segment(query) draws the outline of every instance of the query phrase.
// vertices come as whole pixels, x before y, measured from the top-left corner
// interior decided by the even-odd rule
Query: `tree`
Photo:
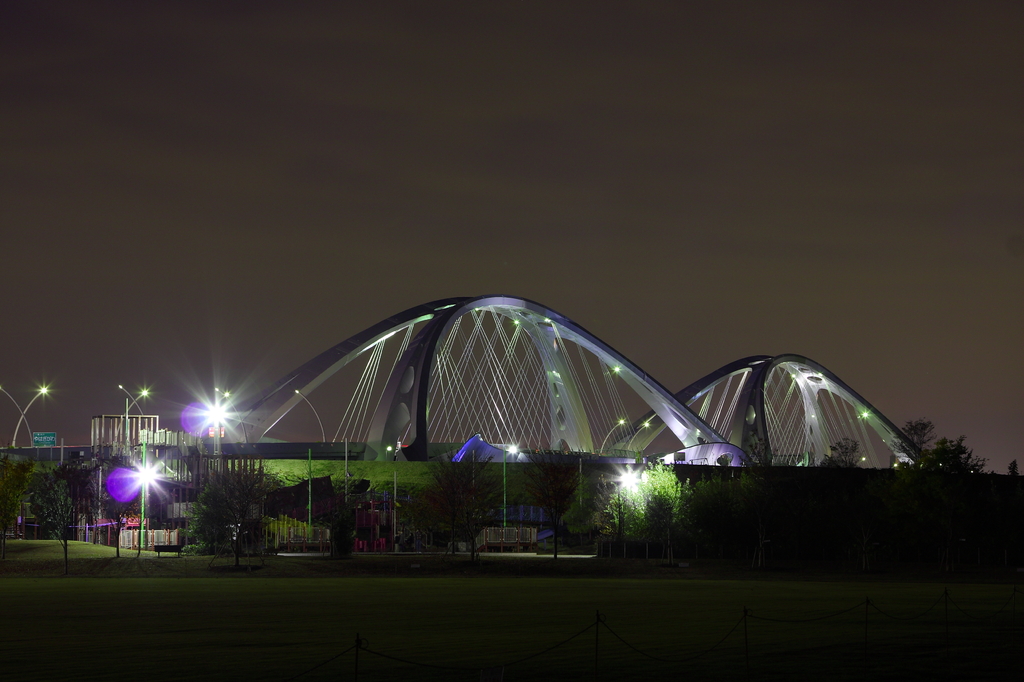
[[[917,418],[919,419],[909,420],[904,425],[903,432],[912,443],[920,450],[924,450],[935,438],[935,428],[932,421],[924,418]]]
[[[574,496],[575,499],[563,518],[568,530],[581,536],[592,531],[599,525],[602,508],[599,484],[597,477],[584,472],[579,485]]]
[[[351,555],[356,528],[355,521],[355,510],[345,497],[344,483],[335,484],[333,496],[327,499],[323,499],[314,505],[314,519],[319,525],[327,527],[330,532],[330,556],[334,558]]]
[[[690,486],[681,484],[673,468],[667,465],[655,463],[648,466],[641,479],[639,490],[643,499],[643,509],[644,535],[661,543],[663,547],[663,558],[667,558],[670,563],[673,558],[672,545],[673,535],[679,535],[685,499],[691,492]]]
[[[698,482],[692,487],[692,492],[685,501],[685,516],[688,533],[698,545],[719,546],[719,558],[724,558],[726,545],[738,535],[739,517],[740,509],[735,487],[732,481],[715,478],[710,480]]]
[[[895,438],[893,446],[912,461],[916,462],[921,454],[935,438],[935,428],[931,420],[922,418],[908,420],[902,429],[904,434],[913,446],[912,450],[907,448]]]
[[[774,466],[774,456],[763,440],[754,436],[743,453],[744,469],[738,490],[739,494],[739,519],[753,529],[756,542],[753,565],[759,567],[765,567],[765,547],[769,541],[769,532],[774,530],[781,502],[776,483],[777,473],[781,468]]]
[[[486,523],[492,520],[495,508],[501,507],[502,481],[493,470],[486,467],[485,462],[470,454],[458,462],[446,459],[435,460],[430,466],[430,482],[423,492],[424,501],[434,508],[438,515],[448,520],[452,535],[453,549],[457,535],[462,534],[470,546],[471,562],[476,560],[476,536]]]
[[[36,477],[33,483],[31,495],[33,509],[44,536],[58,540],[62,545],[64,556],[64,576],[69,574],[68,544],[71,530],[75,520],[75,508],[68,481],[58,475],[58,469]]]
[[[887,499],[889,503],[898,505],[906,524],[913,527],[912,541],[936,543],[939,552],[940,564],[947,570],[952,570],[955,556],[954,547],[960,538],[967,537],[971,528],[976,528],[975,511],[982,507],[977,483],[984,480],[971,474],[983,471],[985,460],[974,455],[972,449],[964,444],[965,436],[956,439],[940,438],[932,449],[923,450],[913,466],[899,469]]]
[[[191,509],[189,520],[189,533],[214,547],[228,540],[234,553],[235,565],[239,567],[243,541],[246,536],[258,538],[262,518],[262,506],[268,495],[279,487],[279,481],[264,469],[262,460],[250,456],[231,460],[224,460],[222,470],[211,472]]]
[[[861,460],[860,449],[860,442],[844,436],[841,440],[831,446],[831,455],[822,460],[821,466],[836,468],[856,468]]]
[[[605,533],[613,536],[620,542],[627,538],[660,542],[663,547],[663,557],[671,558],[672,538],[681,535],[684,498],[689,496],[690,488],[680,483],[672,466],[652,462],[637,476],[634,472],[623,476],[607,498],[605,517],[608,522]]]
[[[919,459],[916,463],[919,468],[926,470],[939,471],[952,474],[969,473],[978,473],[983,472],[987,459],[975,456],[972,449],[963,444],[966,436],[962,435],[955,439],[942,438],[937,441],[934,448],[922,451]]]
[[[554,559],[558,558],[558,533],[562,520],[573,504],[576,492],[580,485],[580,473],[575,465],[557,462],[543,455],[531,454],[525,472],[527,479],[526,489],[537,505],[543,508],[551,521],[554,535]]]
[[[1019,474],[1018,466],[1016,458],[1009,463],[1007,473],[1011,476],[1018,476]]]
[[[774,454],[762,438],[752,434],[748,447],[742,450],[741,459],[743,467],[771,467],[774,463]]]
[[[0,559],[6,559],[6,529],[12,525],[18,518],[22,500],[30,483],[35,464],[32,460],[11,461],[5,454],[0,460],[0,533]]]

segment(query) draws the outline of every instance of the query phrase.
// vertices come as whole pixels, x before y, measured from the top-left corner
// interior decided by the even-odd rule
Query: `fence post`
[[[945,647],[946,657],[949,658],[949,632],[948,609],[948,587],[944,589],[944,593],[943,597],[944,601],[945,635]]]
[[[749,651],[748,629],[747,624],[749,611],[747,607],[743,606],[744,639],[746,674],[746,678],[749,682],[750,678]]]
[[[865,674],[867,670],[868,654],[867,650],[868,648],[868,624],[870,600],[869,596],[866,595],[865,602],[864,638],[864,658]]]
[[[595,682],[598,680],[599,662],[599,630],[601,619],[599,610],[595,610],[595,637],[594,660],[594,678]]]
[[[355,643],[355,647],[354,680],[358,682],[359,670],[359,653],[361,646],[361,639],[359,633],[357,632]]]

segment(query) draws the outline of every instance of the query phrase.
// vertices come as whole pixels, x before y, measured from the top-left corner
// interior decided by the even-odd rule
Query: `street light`
[[[618,428],[626,423],[626,420],[620,418],[617,423],[611,429],[605,437],[601,444],[601,446],[598,451],[598,455],[599,454],[603,453],[605,445],[608,439]]]
[[[325,443],[326,441],[325,433],[323,425],[319,415],[315,408],[305,395],[301,393],[299,389],[295,389],[295,393],[307,403],[313,411],[318,421],[320,427],[321,433],[321,442]],[[389,446],[388,451],[392,450]]]
[[[24,410],[23,410],[18,402],[4,389],[0,386],[0,391],[7,395],[15,405],[18,411],[20,416],[19,421],[19,426],[21,419],[25,418]],[[16,443],[12,441],[12,447],[16,447]],[[31,429],[30,425],[28,429]],[[16,438],[16,431],[15,436]],[[27,419],[26,422],[27,425]]]
[[[517,445],[513,445],[503,450],[503,468],[502,472],[503,480],[503,528],[507,527],[507,488],[506,465],[506,458],[507,452],[516,455],[519,451]],[[502,544],[504,541],[504,534],[502,537]]]
[[[132,396],[131,394],[124,386],[119,384],[118,388],[122,390],[128,397],[131,401],[131,404],[138,408],[140,414],[145,414],[143,409],[138,404],[138,398],[140,398],[147,398],[149,394],[149,389],[142,389],[137,398]],[[129,408],[125,411],[127,413]]]
[[[224,420],[225,414],[219,403],[219,399],[217,399],[214,405],[207,410],[207,417],[214,427],[214,456],[219,457],[221,453],[221,425]]]
[[[143,455],[142,464],[138,474],[138,480],[141,486],[140,505],[140,533],[137,557],[141,555],[141,551],[145,548],[146,542],[145,527],[147,495],[149,485],[155,481],[156,477],[156,473],[155,468],[147,467],[145,460],[145,446],[143,443]]]
[[[27,420],[27,412],[35,401],[37,399],[48,392],[48,387],[42,386],[23,410],[15,399],[5,390],[0,388],[12,401],[19,410],[20,416],[12,439],[11,448],[16,447],[16,438],[23,420],[31,433],[31,428]]]
[[[238,413],[231,398],[231,391],[223,391],[215,386],[215,392],[223,396],[229,404],[232,412],[237,420],[240,428],[242,430],[244,442],[248,444],[248,434],[243,421],[242,418],[238,417]]]
[[[625,514],[627,499],[623,493],[626,488],[631,492],[635,492],[638,484],[638,479],[635,473],[628,470],[619,476],[616,482],[618,484],[616,498],[616,506],[614,510],[617,529],[617,541],[622,543],[624,534]],[[623,551],[625,554],[625,548],[623,545]]]
[[[639,429],[634,432],[634,434],[628,442],[626,450],[629,450],[633,442],[637,436],[641,432]],[[642,424],[642,428],[646,429],[650,427],[650,421],[646,421]]]
[[[138,399],[132,396],[131,394],[123,385],[119,384],[118,388],[126,394],[126,405],[124,417],[124,423],[125,449],[124,453],[127,457],[130,450],[129,421],[129,413],[132,404],[139,410],[140,415],[144,415],[144,411],[138,404]],[[143,398],[148,397],[149,393],[148,389],[142,389],[138,397]]]

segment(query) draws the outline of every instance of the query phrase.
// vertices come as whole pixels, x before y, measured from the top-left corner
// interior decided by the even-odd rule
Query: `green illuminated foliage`
[[[22,501],[30,483],[35,464],[32,460],[12,461],[5,455],[0,460],[0,530],[3,534],[0,538],[0,559],[6,559],[6,529],[10,527],[18,517]]]

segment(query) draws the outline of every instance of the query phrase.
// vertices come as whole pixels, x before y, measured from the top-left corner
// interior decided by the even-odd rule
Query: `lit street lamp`
[[[620,427],[626,423],[626,420],[620,418],[618,421],[609,431],[602,442],[597,454],[603,453],[605,444],[610,436]]]
[[[305,395],[301,393],[299,389],[295,389],[295,393],[307,403],[313,411],[318,421],[320,427],[321,433],[321,442],[326,442],[325,431],[322,422],[318,413],[315,408]],[[392,450],[389,446],[388,451]]]
[[[144,411],[138,404],[138,398],[133,397],[129,391],[123,387],[120,383],[117,387],[126,394],[126,398],[124,420],[124,437],[125,449],[124,453],[127,457],[131,449],[130,443],[129,414],[131,406],[134,405],[139,411],[140,415],[144,415]],[[148,397],[149,393],[148,389],[143,389],[137,397],[144,398]]]
[[[148,468],[146,464],[145,457],[146,452],[145,443],[143,443],[142,454],[142,465],[138,475],[138,480],[141,485],[140,502],[140,522],[139,527],[140,531],[137,557],[146,546],[146,535],[145,527],[147,495],[149,485],[155,481],[155,470]]]
[[[224,421],[225,415],[218,398],[212,407],[208,407],[206,415],[213,427],[214,447],[214,456],[219,457],[221,453],[221,425]]]
[[[5,390],[0,387],[0,390],[8,396],[19,410],[20,416],[11,443],[11,448],[16,447],[16,438],[23,420],[31,433],[31,428],[27,420],[27,412],[35,401],[37,399],[48,392],[48,387],[41,386],[26,407],[22,409],[15,399]]]
[[[506,456],[509,452],[514,455],[518,454],[518,449],[517,445],[513,445],[503,450],[503,467],[502,471],[503,481],[503,504],[502,508],[503,514],[503,528],[507,527],[507,488],[506,465]]]
[[[238,421],[238,425],[242,432],[244,442],[248,444],[248,434],[244,423],[241,418],[237,417],[238,413],[231,398],[231,392],[227,391],[221,391],[221,389],[215,387],[215,392],[223,396],[229,404],[231,408],[231,412],[235,415],[235,419]]]
[[[149,389],[142,389],[137,398],[132,396],[130,392],[121,385],[119,383],[118,388],[124,392],[131,401],[131,405],[137,407],[140,414],[144,414],[144,410],[138,404],[138,398],[147,398],[149,394]],[[126,414],[130,408],[126,408]]]

